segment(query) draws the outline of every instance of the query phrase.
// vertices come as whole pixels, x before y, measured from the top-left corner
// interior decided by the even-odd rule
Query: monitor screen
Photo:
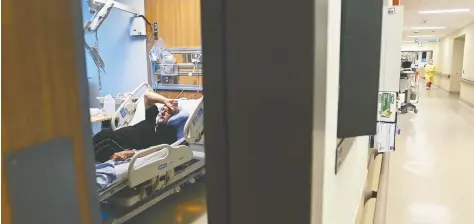
[[[401,63],[401,67],[404,68],[411,68],[411,66],[412,62],[408,61],[404,61]]]

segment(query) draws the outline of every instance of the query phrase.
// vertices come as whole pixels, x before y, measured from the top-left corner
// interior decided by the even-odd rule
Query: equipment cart
[[[403,114],[407,113],[408,111],[412,111],[418,114],[418,110],[415,104],[419,103],[419,87],[420,79],[412,69],[406,69],[401,69],[400,76],[400,90],[399,94],[400,106],[399,111]]]

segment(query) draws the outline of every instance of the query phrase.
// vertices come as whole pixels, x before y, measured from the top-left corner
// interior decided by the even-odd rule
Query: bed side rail
[[[203,138],[204,134],[204,109],[203,98],[202,96],[199,100],[198,105],[191,115],[190,116],[185,125],[184,130],[185,141],[191,144],[200,142]]]
[[[112,129],[115,130],[128,126],[132,121],[134,117],[141,98],[143,98],[144,94],[149,91],[152,90],[151,86],[147,83],[142,83],[134,90],[132,92],[124,101],[116,111],[112,117],[111,124]]]
[[[155,146],[138,152],[133,156],[129,164],[128,171],[128,183],[129,187],[134,187],[154,177],[159,176],[165,175],[169,171],[182,164],[189,161],[193,158],[193,154],[189,147],[182,145],[176,146],[172,146],[165,144]],[[142,164],[136,164],[139,158],[147,160]]]

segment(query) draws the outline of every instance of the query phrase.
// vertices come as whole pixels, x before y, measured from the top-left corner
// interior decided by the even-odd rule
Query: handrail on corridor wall
[[[389,170],[390,152],[386,152],[381,155],[383,155],[381,168],[380,172],[379,187],[377,193],[377,201],[375,211],[374,224],[379,224],[385,223],[386,212],[387,206],[388,181],[389,177]]]
[[[473,84],[474,86],[474,80],[469,79],[465,78],[461,78],[461,81],[464,83]]]
[[[442,77],[445,77],[450,78],[450,74],[438,73],[435,74]]]

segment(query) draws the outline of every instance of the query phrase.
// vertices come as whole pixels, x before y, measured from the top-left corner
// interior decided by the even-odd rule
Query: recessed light
[[[418,40],[418,39],[414,41],[417,43],[426,43],[430,41],[426,40]]]
[[[406,36],[412,38],[427,37],[434,37],[434,35],[413,35],[409,36]]]
[[[440,14],[457,13],[468,12],[472,10],[470,9],[448,9],[446,10],[430,10],[418,11],[418,14]]]
[[[446,27],[413,27],[410,29],[415,30],[437,30],[446,29]]]

